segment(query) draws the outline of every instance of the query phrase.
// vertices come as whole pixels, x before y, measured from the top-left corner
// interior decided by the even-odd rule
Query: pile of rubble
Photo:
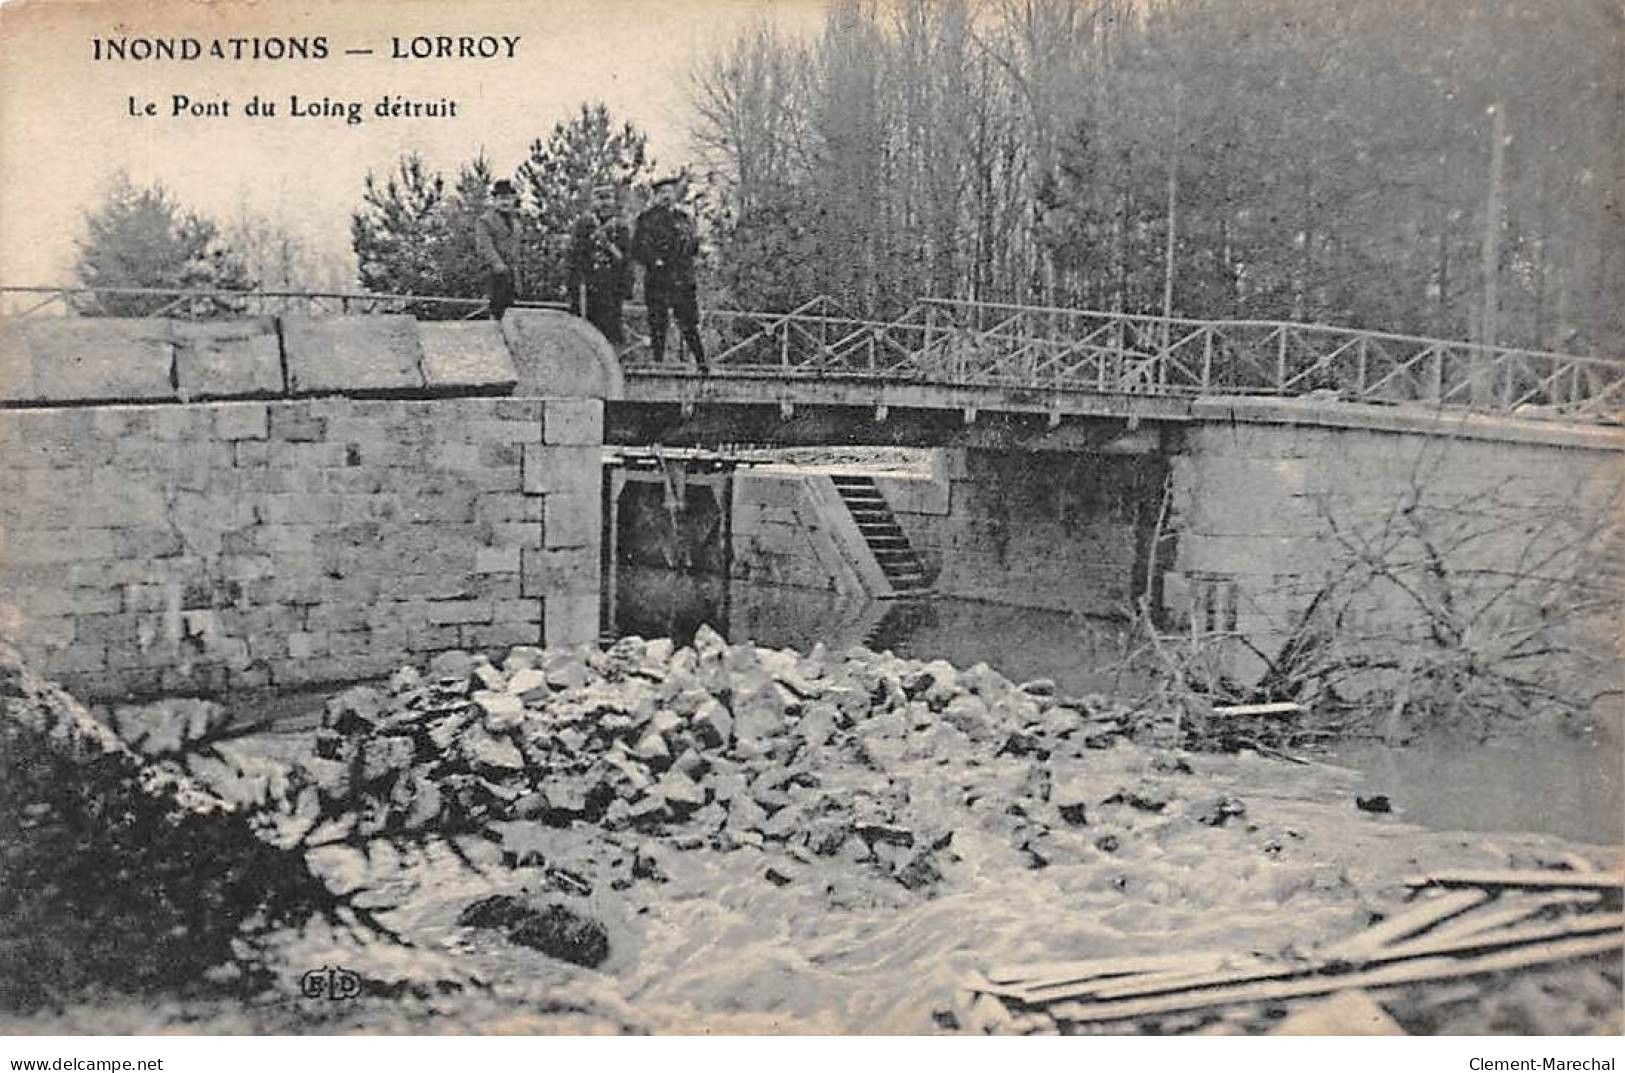
[[[317,845],[409,837],[415,832],[480,833],[503,843],[509,864],[550,866],[559,889],[584,893],[602,879],[620,888],[660,867],[635,847],[654,839],[676,849],[765,849],[775,854],[765,878],[790,883],[798,866],[825,858],[858,866],[912,890],[926,890],[942,877],[938,857],[951,847],[956,823],[995,831],[1034,868],[1069,852],[1112,853],[1120,836],[1089,828],[1089,811],[1105,804],[1160,813],[1172,797],[1158,781],[1105,786],[1090,777],[1088,754],[1120,741],[1125,726],[1102,699],[1060,697],[1049,680],[1016,684],[981,663],[966,670],[857,649],[838,656],[818,647],[808,654],[729,643],[703,626],[691,647],[626,637],[606,650],[514,648],[500,664],[459,652],[441,654],[424,673],[405,667],[382,689],[355,687],[329,701],[313,756],[303,760],[293,782],[300,789],[281,837]],[[587,829],[610,838],[610,850],[585,856],[548,832]],[[1215,826],[1245,811],[1239,800],[1218,798],[1194,805],[1194,817]],[[1165,758],[1167,772],[1180,771],[1183,761]]]

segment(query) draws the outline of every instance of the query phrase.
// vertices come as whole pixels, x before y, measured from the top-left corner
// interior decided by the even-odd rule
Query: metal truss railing
[[[852,316],[828,298],[817,298],[784,314],[710,310],[701,324],[719,347],[710,362],[718,374],[898,379],[958,386],[991,386],[1045,391],[1180,396],[1243,394],[1326,397],[1368,403],[1413,402],[1487,412],[1549,411],[1577,418],[1616,418],[1625,413],[1625,361],[1291,322],[1204,320],[924,298],[902,315],[886,322]],[[650,368],[643,344],[622,352],[630,372]]]
[[[1290,396],[1315,395],[1367,403],[1415,402],[1481,412],[1547,412],[1584,419],[1619,419],[1625,412],[1625,361],[1292,322],[1191,319],[945,299],[922,299],[897,318],[879,320],[855,315],[823,295],[786,312],[704,310],[701,322],[715,374],[793,379],[835,377],[1036,390],[1045,392],[1176,396],[1247,394]],[[407,313],[427,320],[486,316],[486,303],[480,298],[332,292],[3,287],[0,291],[13,318],[51,311],[107,315],[197,318],[252,315]],[[646,340],[634,334],[620,356],[629,373],[654,371]],[[628,326],[642,326],[641,306],[627,309]],[[524,302],[520,306],[562,308],[558,303]]]

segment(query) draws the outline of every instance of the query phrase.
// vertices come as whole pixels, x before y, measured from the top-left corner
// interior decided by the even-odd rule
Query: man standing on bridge
[[[652,355],[656,362],[663,362],[669,315],[675,315],[683,342],[703,373],[709,369],[698,329],[698,313],[694,263],[698,248],[697,232],[692,217],[676,206],[681,177],[674,175],[656,181],[653,190],[656,202],[637,217],[633,243],[633,255],[644,267],[644,296],[648,311]]]
[[[576,223],[567,260],[567,292],[569,309],[588,320],[617,348],[624,343],[621,306],[623,301],[632,296],[633,272],[630,258],[631,238],[621,216],[616,186],[605,184],[594,187],[592,209]]]
[[[491,187],[491,205],[475,220],[475,250],[486,272],[487,296],[492,318],[500,321],[504,313],[513,303],[516,296],[520,241],[517,192],[510,180],[497,180]]]

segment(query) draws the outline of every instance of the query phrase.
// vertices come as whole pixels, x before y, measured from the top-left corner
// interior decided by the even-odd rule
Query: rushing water
[[[961,667],[984,661],[1014,680],[1052,677],[1063,691],[1075,693],[1142,691],[1146,679],[1124,668],[1130,642],[1125,625],[1056,612],[944,598],[914,605],[858,600],[818,591],[768,586],[622,564],[614,581],[613,634],[688,639],[703,621],[735,641],[806,650],[819,641],[835,650],[857,643],[916,659],[945,659]],[[1534,739],[1465,745],[1460,740],[1424,740],[1401,747],[1369,742],[1341,743],[1323,758],[1363,774],[1362,795],[1386,794],[1402,820],[1438,830],[1543,832],[1597,845],[1625,843],[1625,750],[1616,727],[1580,736],[1551,731]]]

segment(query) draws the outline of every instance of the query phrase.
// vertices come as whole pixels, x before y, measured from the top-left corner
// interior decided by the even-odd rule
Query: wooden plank
[[[1563,940],[1605,932],[1619,932],[1625,925],[1625,914],[1593,914],[1556,925],[1546,924],[1504,929],[1492,934],[1478,935],[1443,941],[1422,939],[1383,948],[1365,958],[1365,965],[1376,965],[1434,955],[1451,956],[1475,953],[1504,946],[1524,945]],[[1219,988],[1247,983],[1287,979],[1317,974],[1325,970],[1325,963],[1317,963],[1238,973],[1219,973],[1183,982],[1179,989]],[[1162,986],[1154,979],[1143,982],[1132,979],[1093,989],[1092,993],[1103,999],[1124,999],[1163,993],[1173,989]]]
[[[1187,962],[1176,970],[1140,973],[1123,976],[1101,977],[1080,981],[1056,981],[1051,983],[1025,985],[1024,992],[1031,1002],[1053,1001],[1059,997],[1080,997],[1131,984],[1161,990],[1174,990],[1188,981],[1208,978],[1214,974],[1264,968],[1268,963],[1259,958],[1248,955],[1234,955],[1193,963]]]
[[[1407,878],[1404,882],[1411,887],[1435,886],[1454,887],[1474,886],[1501,889],[1509,888],[1551,890],[1619,890],[1625,887],[1625,874],[1590,872],[1569,872],[1554,870],[1494,870],[1478,871],[1465,870],[1435,873]]]
[[[1181,954],[1131,955],[1068,961],[997,965],[987,971],[985,975],[990,982],[1005,984],[1078,981],[1100,977],[1183,967],[1197,960],[1221,960],[1224,954]]]
[[[1322,976],[1305,979],[1262,982],[1203,992],[1190,992],[1111,1002],[1066,1002],[1050,1007],[1048,1012],[1059,1020],[1074,1024],[1121,1020],[1220,1006],[1324,995],[1357,988],[1391,987],[1493,972],[1511,971],[1538,965],[1604,954],[1625,947],[1625,933],[1570,940],[1465,959],[1443,957],[1405,962],[1339,976]]]
[[[1595,892],[1554,892],[1542,895],[1503,894],[1481,912],[1472,912],[1447,922],[1428,932],[1428,939],[1462,938],[1520,922],[1546,909],[1563,905],[1600,905],[1601,895]]]
[[[1210,709],[1213,715],[1224,717],[1273,716],[1303,713],[1304,708],[1296,702],[1274,702],[1258,704],[1222,706],[1215,706]]]
[[[1318,956],[1337,959],[1353,959],[1362,957],[1394,942],[1418,934],[1438,923],[1477,907],[1490,898],[1490,893],[1480,888],[1443,893],[1416,903],[1355,935],[1318,951]]]
[[[1625,913],[1605,913],[1570,917],[1563,921],[1504,928],[1462,936],[1425,936],[1386,948],[1374,960],[1386,961],[1433,955],[1453,955],[1476,952],[1503,946],[1524,945],[1552,941],[1559,941],[1588,935],[1625,930]]]

